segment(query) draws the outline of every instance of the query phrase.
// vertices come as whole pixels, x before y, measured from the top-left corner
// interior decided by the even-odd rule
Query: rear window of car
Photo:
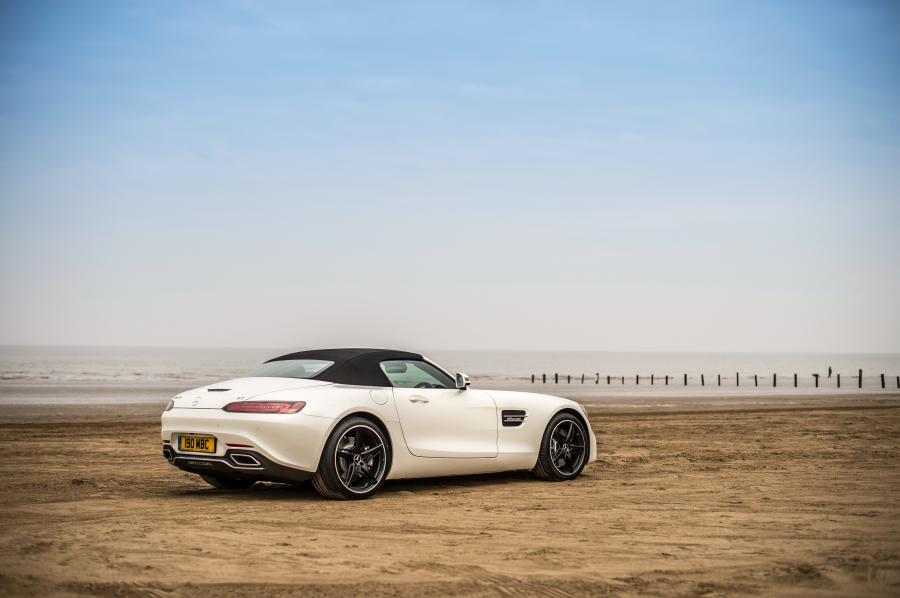
[[[334,363],[334,361],[310,359],[297,359],[293,360],[278,360],[264,363],[245,375],[247,377],[271,377],[302,378],[311,378],[324,371]]]

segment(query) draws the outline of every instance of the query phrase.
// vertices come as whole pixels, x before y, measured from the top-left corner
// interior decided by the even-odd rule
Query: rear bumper
[[[171,464],[187,472],[218,477],[247,479],[288,483],[303,482],[312,476],[311,472],[289,467],[276,463],[257,451],[242,449],[230,449],[220,456],[196,455],[176,452],[170,444],[163,444],[163,455]]]
[[[176,408],[162,414],[161,440],[170,446],[175,455],[197,460],[206,458],[222,460],[234,464],[225,457],[232,449],[239,453],[252,451],[274,464],[290,469],[296,469],[312,473],[317,469],[324,444],[334,423],[334,419],[306,415],[302,413],[281,415],[230,413],[217,409],[196,409]],[[184,453],[178,450],[180,435],[210,435],[217,439],[216,453],[210,454]]]

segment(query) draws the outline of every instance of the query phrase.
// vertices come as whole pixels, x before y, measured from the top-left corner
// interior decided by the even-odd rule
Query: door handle
[[[408,400],[412,403],[428,403],[429,399],[419,396],[411,396]]]

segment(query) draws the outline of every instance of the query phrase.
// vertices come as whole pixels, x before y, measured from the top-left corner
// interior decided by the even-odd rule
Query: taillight
[[[222,409],[228,412],[245,413],[289,414],[296,413],[303,409],[306,403],[302,401],[294,402],[247,401],[233,402],[226,405]]]
[[[174,400],[170,400],[166,406],[163,412],[168,411],[173,409],[175,405]]]

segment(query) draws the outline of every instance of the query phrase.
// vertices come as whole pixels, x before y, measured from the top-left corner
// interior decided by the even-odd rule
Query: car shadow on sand
[[[501,473],[401,480],[388,480],[370,500],[394,499],[412,495],[439,494],[444,491],[450,491],[467,488],[489,488],[522,483],[541,483],[528,472],[515,471]],[[326,500],[319,495],[308,481],[297,484],[258,483],[249,489],[239,490],[221,490],[206,486],[198,479],[197,487],[172,489],[167,493],[172,496],[204,500],[209,499],[227,499],[237,501],[302,500]]]

